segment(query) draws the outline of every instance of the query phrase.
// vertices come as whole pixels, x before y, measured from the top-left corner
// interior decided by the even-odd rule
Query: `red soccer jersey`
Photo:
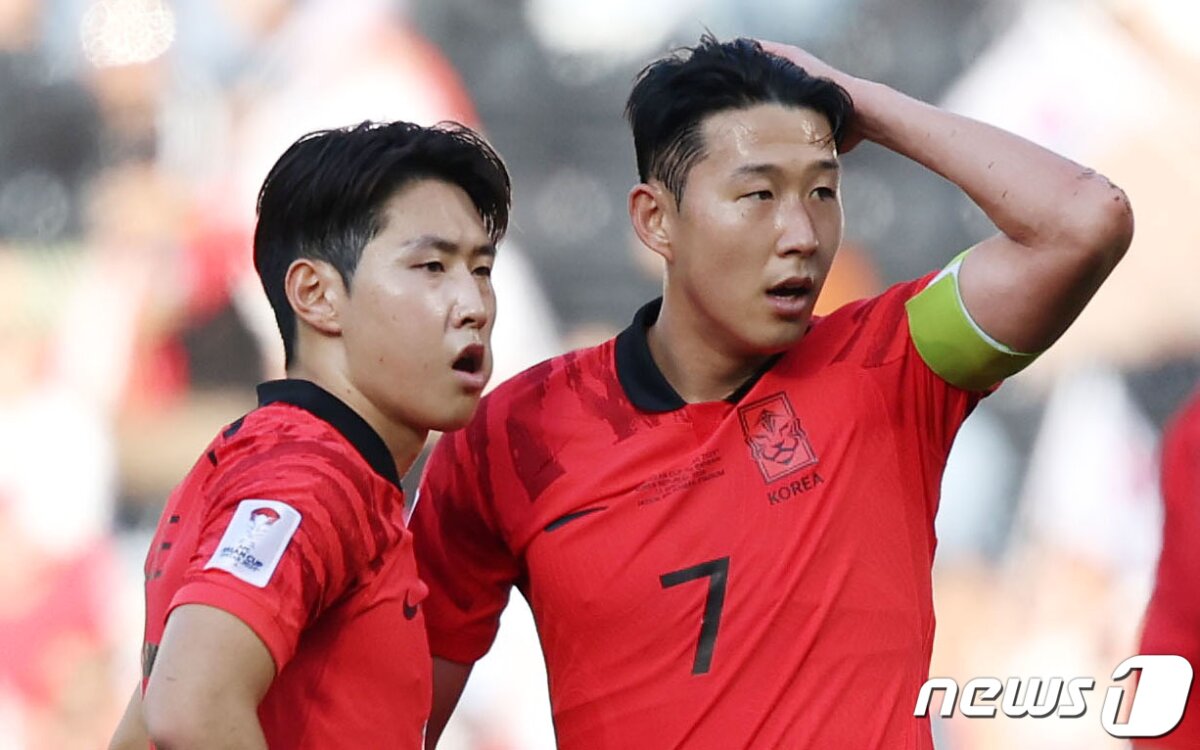
[[[199,603],[223,609],[247,623],[270,650],[277,673],[259,708],[259,718],[271,748],[381,747],[420,748],[431,697],[431,663],[419,604],[427,590],[416,574],[411,535],[405,527],[403,496],[394,462],[381,438],[348,406],[310,382],[289,379],[259,386],[260,406],[220,434],[169,499],[150,548],[145,567],[147,615],[142,667],[148,677],[170,611],[181,604]]]
[[[543,363],[507,382],[485,399],[471,425],[442,439],[429,462],[413,522],[419,567],[431,590],[425,611],[433,655],[470,663],[488,650],[512,585],[529,599],[545,652],[558,744],[563,750],[614,748],[933,748],[928,720],[913,718],[918,691],[927,675],[934,630],[931,591],[935,515],[942,471],[954,434],[980,396],[951,387],[924,364],[909,335],[904,304],[929,278],[900,285],[814,321],[805,338],[727,401],[685,404],[653,363],[645,335],[659,308],[649,304],[615,340]]]
[[[1163,440],[1161,486],[1164,503],[1163,537],[1155,589],[1146,612],[1140,654],[1175,654],[1185,657],[1195,669],[1200,669],[1200,390],[1169,424]],[[1172,732],[1159,739],[1136,741],[1137,748],[1200,748],[1200,691],[1194,681],[1182,721]]]

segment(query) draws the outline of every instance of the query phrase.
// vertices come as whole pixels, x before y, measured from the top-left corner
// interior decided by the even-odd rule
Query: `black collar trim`
[[[671,385],[654,361],[649,348],[647,333],[649,328],[657,319],[661,310],[662,301],[661,297],[642,306],[635,315],[631,324],[615,338],[615,356],[617,376],[627,396],[635,407],[643,411],[658,413],[674,411],[688,404]],[[780,358],[781,354],[769,358],[759,370],[724,400],[730,403],[738,403]]]
[[[286,379],[266,382],[256,386],[260,407],[275,403],[286,403],[303,409],[331,425],[353,446],[376,473],[400,489],[401,484],[394,460],[383,439],[364,419],[340,399],[312,382],[298,379]]]
[[[685,406],[686,402],[669,383],[651,356],[647,336],[648,329],[657,319],[663,302],[661,297],[642,306],[636,313],[631,324],[617,336],[615,343],[615,356],[618,379],[633,405],[640,410],[657,413],[674,411]]]

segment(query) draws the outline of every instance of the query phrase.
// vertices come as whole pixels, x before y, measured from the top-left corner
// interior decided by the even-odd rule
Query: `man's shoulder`
[[[895,283],[876,295],[847,302],[821,318],[821,323],[847,327],[861,325],[870,320],[891,316],[894,317],[904,315],[904,304],[923,289],[937,274],[932,272],[921,277]]]
[[[257,485],[265,484],[269,479],[281,485],[296,488],[326,484],[330,482],[362,484],[364,477],[372,474],[370,467],[349,441],[332,425],[302,408],[284,403],[272,403],[253,410],[221,430],[206,451],[206,458],[213,465],[215,474],[225,481],[247,481]]]
[[[511,460],[516,454],[525,457],[540,456],[565,440],[579,435],[579,424],[595,417],[598,403],[609,403],[620,388],[613,362],[613,339],[596,346],[571,351],[543,361],[508,379],[484,397],[470,422],[463,428],[447,435],[450,439],[439,440],[429,465],[454,465],[469,457],[490,462]]]
[[[876,366],[892,360],[901,354],[908,337],[907,315],[904,304],[926,286],[933,274],[923,277],[894,284],[877,295],[849,302],[814,320],[810,332],[800,341],[799,350],[817,348],[824,349],[829,363],[847,362]]]
[[[480,411],[501,410],[507,411],[527,405],[531,398],[541,400],[553,398],[566,393],[574,393],[587,386],[603,386],[617,378],[612,364],[614,339],[610,339],[595,346],[573,350],[542,361],[509,378],[484,397]]]

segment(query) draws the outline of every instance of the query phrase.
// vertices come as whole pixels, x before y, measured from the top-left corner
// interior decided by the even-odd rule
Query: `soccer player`
[[[1100,176],[1009,133],[946,112],[829,67],[797,48],[704,38],[695,48],[658,60],[641,72],[628,103],[641,182],[628,195],[632,224],[641,241],[665,260],[664,296],[644,306],[616,339],[547,361],[510,380],[484,400],[469,426],[440,440],[424,476],[413,521],[419,568],[431,591],[425,610],[434,662],[435,695],[426,747],[434,745],[472,667],[488,648],[512,586],[531,602],[546,660],[557,739],[563,750],[615,748],[931,748],[930,724],[912,716],[920,686],[927,675],[934,630],[930,580],[939,482],[954,433],[979,399],[1063,333],[1120,258],[1131,240],[1132,215],[1124,193]],[[817,319],[811,313],[843,234],[839,155],[864,137],[881,144],[952,180],[978,203],[1001,231],[937,271]]]
[[[1162,447],[1161,489],[1164,502],[1163,538],[1154,591],[1145,616],[1140,654],[1177,654],[1187,658],[1195,670],[1200,667],[1200,547],[1197,543],[1200,539],[1200,391],[1197,391],[1172,420],[1165,431]],[[1140,750],[1171,750],[1200,747],[1200,689],[1193,683],[1182,720],[1176,728],[1161,738],[1137,740],[1133,744]]]
[[[490,372],[489,340],[495,305],[489,277],[497,243],[507,227],[510,185],[506,169],[491,148],[467,128],[450,125],[427,128],[397,121],[314,133],[296,141],[274,166],[260,191],[254,260],[284,340],[288,379],[260,385],[258,408],[231,424],[215,438],[167,502],[145,564],[147,612],[141,685],[113,744],[136,746],[139,717],[158,748],[419,748],[430,705],[430,658],[420,608],[427,589],[417,577],[400,478],[417,456],[429,431],[459,428],[471,417]]]

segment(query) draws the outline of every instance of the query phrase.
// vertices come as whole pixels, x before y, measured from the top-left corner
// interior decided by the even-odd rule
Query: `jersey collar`
[[[260,407],[275,403],[286,403],[303,409],[331,425],[351,444],[376,473],[399,488],[401,484],[393,457],[381,437],[361,416],[335,396],[312,382],[298,379],[286,379],[266,382],[256,386]]]
[[[649,328],[658,319],[663,299],[659,297],[641,307],[634,316],[632,323],[617,336],[615,342],[615,356],[617,375],[624,391],[634,406],[643,411],[659,413],[678,410],[688,404],[669,382],[654,361],[649,348],[647,333]],[[775,355],[767,360],[763,367],[724,400],[729,403],[738,403],[782,355]]]

